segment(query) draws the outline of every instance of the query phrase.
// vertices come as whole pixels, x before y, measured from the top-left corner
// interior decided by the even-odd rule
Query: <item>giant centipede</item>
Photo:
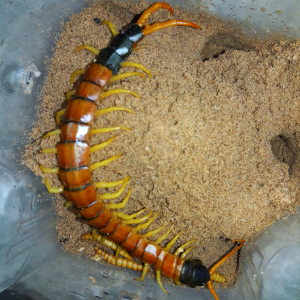
[[[185,256],[194,248],[183,249],[195,241],[189,241],[177,249],[173,255],[169,251],[181,233],[177,234],[164,248],[159,246],[160,242],[167,237],[172,227],[161,237],[154,242],[148,239],[163,229],[166,224],[143,235],[137,233],[138,231],[148,227],[158,214],[151,217],[152,212],[143,217],[135,218],[145,210],[129,215],[112,210],[124,207],[129,198],[131,189],[121,203],[114,203],[104,204],[103,200],[118,197],[125,188],[129,180],[129,176],[117,182],[92,182],[91,171],[101,166],[105,165],[121,156],[120,154],[103,161],[89,165],[90,153],[105,147],[113,141],[114,137],[99,145],[90,147],[89,142],[91,135],[116,130],[129,128],[116,127],[97,129],[91,129],[91,123],[96,116],[116,110],[130,111],[129,109],[118,107],[113,107],[97,110],[97,101],[101,101],[104,97],[118,93],[127,93],[138,96],[131,91],[121,89],[105,90],[108,84],[118,79],[135,75],[144,76],[140,72],[132,72],[116,75],[121,67],[135,67],[141,69],[150,76],[150,72],[142,65],[125,61],[143,37],[158,30],[172,26],[180,25],[201,29],[201,27],[188,21],[172,20],[151,25],[145,25],[152,13],[160,8],[168,9],[173,14],[172,8],[167,3],[156,3],[144,11],[136,23],[132,24],[119,33],[110,21],[103,21],[112,31],[113,39],[107,48],[99,50],[87,45],[81,45],[75,50],[87,49],[97,55],[96,62],[89,64],[87,68],[82,70],[76,70],[71,77],[72,83],[76,75],[82,75],[83,80],[77,84],[75,89],[67,93],[68,106],[59,112],[56,119],[59,126],[61,116],[65,113],[65,121],[61,128],[48,133],[43,138],[61,133],[61,139],[56,148],[42,150],[43,153],[56,153],[58,157],[59,167],[50,169],[40,165],[42,172],[58,174],[63,186],[56,188],[52,188],[46,178],[46,185],[50,193],[59,193],[63,192],[68,201],[66,206],[72,206],[72,210],[81,215],[82,220],[95,228],[102,234],[100,242],[116,250],[116,257],[106,254],[97,248],[95,249],[98,255],[102,256],[109,262],[143,271],[142,276],[139,280],[143,280],[150,265],[154,266],[160,287],[167,293],[161,283],[161,274],[173,279],[178,285],[182,283],[193,287],[207,285],[215,299],[219,299],[213,288],[211,281],[225,282],[225,278],[215,272],[220,265],[243,246],[244,240],[236,240],[232,242],[241,242],[239,246],[233,250],[217,263],[209,269],[202,265],[200,260],[185,260]],[[113,187],[122,185],[119,191],[113,194],[97,194],[96,188]],[[141,260],[143,266],[130,262],[132,258],[127,252]],[[134,227],[128,225],[141,223],[145,220],[149,221]],[[117,258],[120,253],[125,259]]]

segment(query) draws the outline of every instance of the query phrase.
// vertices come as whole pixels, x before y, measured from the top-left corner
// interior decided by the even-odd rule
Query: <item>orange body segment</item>
[[[174,274],[173,279],[175,282],[180,282],[180,277],[185,261],[184,259],[178,258],[177,262],[177,266]]]
[[[141,238],[141,236],[135,232],[133,230],[127,237],[125,241],[122,244],[122,248],[129,251],[133,251],[135,249],[139,242]]]
[[[132,251],[132,255],[136,257],[141,257],[145,249],[149,242],[148,240],[142,237],[141,238],[138,243],[134,250]]]
[[[174,274],[176,270],[177,263],[178,257],[172,254],[167,254],[164,259],[161,269],[162,273],[167,277],[169,278],[173,278]]]
[[[89,219],[94,217],[100,212],[104,209],[104,208],[101,202],[96,201],[93,203],[87,208],[80,209],[80,208],[76,210],[78,213],[82,215],[85,219]]]
[[[99,212],[98,215],[94,218],[95,219],[89,220],[89,224],[97,228],[101,228],[106,226],[110,221],[112,218],[111,212],[106,208],[104,210]]]
[[[75,122],[68,122],[70,123],[63,124],[61,127],[61,137],[62,141],[79,141],[88,142],[90,138],[90,126],[86,124]]]
[[[91,63],[85,72],[83,76],[84,80],[92,81],[102,87],[103,87],[108,84],[108,83],[112,76],[113,75],[111,70],[99,64],[95,63]]]
[[[83,99],[78,98],[70,101],[66,109],[65,118],[69,121],[82,122],[87,124],[91,123],[94,117],[97,108],[96,104],[92,101],[87,101]]]
[[[75,93],[75,97],[81,97],[86,98],[93,101],[98,101],[102,92],[103,88],[95,83],[91,81],[82,81],[77,85]]]
[[[119,244],[120,244],[125,241],[130,234],[131,234],[132,230],[129,226],[126,225],[121,223],[115,231],[110,235],[110,239],[115,242]]]
[[[86,184],[90,182],[91,180],[91,172],[89,167],[85,166],[76,170],[70,170],[60,169],[59,172],[59,176],[64,185],[69,187],[74,186],[81,186]]]
[[[162,250],[159,246],[148,243],[148,244],[146,247],[142,256],[142,261],[145,263],[151,264],[151,265],[155,263],[157,258]]]
[[[64,194],[66,198],[70,201],[77,207],[84,207],[88,206],[97,200],[97,196],[95,187],[93,185],[89,185],[89,186],[84,187],[83,186],[81,190],[70,190],[66,188],[64,190]]]
[[[90,155],[89,150],[89,146],[87,143],[83,142],[62,142],[57,144],[57,152],[59,164],[61,168],[76,168],[82,166],[88,166],[89,164],[89,157]]]
[[[115,231],[115,229],[119,226],[120,222],[120,220],[116,218],[112,218],[108,225],[100,230],[102,234],[103,233],[106,234],[110,234]]]

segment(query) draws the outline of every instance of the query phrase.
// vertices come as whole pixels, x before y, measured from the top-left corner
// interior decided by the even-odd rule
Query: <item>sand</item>
[[[119,88],[130,89],[141,96],[140,100],[130,95],[117,94],[103,100],[99,107],[122,106],[134,110],[135,114],[124,112],[113,112],[95,119],[92,128],[119,126],[131,127],[132,131],[122,131],[92,136],[91,145],[105,141],[113,135],[117,135],[116,140],[106,148],[91,155],[91,164],[122,152],[123,157],[108,165],[93,172],[93,181],[117,181],[130,174],[131,179],[125,191],[116,202],[124,198],[129,188],[133,189],[128,205],[122,211],[130,214],[142,208],[160,213],[150,230],[167,221],[177,224],[169,238],[164,241],[163,246],[180,230],[184,231],[175,247],[191,239],[196,239],[195,248],[187,257],[201,259],[208,268],[232,247],[231,239],[243,238],[248,242],[275,221],[295,212],[300,203],[298,190],[299,180],[299,158],[297,154],[299,138],[299,50],[300,42],[277,38],[268,42],[248,38],[228,24],[202,12],[183,12],[176,8],[173,18],[189,20],[200,25],[202,31],[184,27],[174,27],[160,31],[145,37],[141,43],[142,47],[131,55],[128,61],[141,63],[151,71],[153,78],[130,77],[112,84],[110,89]],[[56,175],[42,173],[38,168],[39,163],[49,167],[58,166],[56,155],[39,153],[40,149],[54,147],[59,140],[59,136],[41,140],[44,134],[59,127],[55,122],[56,113],[66,106],[65,93],[73,88],[68,81],[75,69],[84,68],[96,57],[90,52],[84,50],[75,55],[74,51],[79,45],[86,44],[99,49],[106,47],[111,39],[111,33],[106,25],[100,25],[96,18],[113,22],[118,30],[131,22],[134,16],[148,7],[150,3],[142,2],[137,4],[113,2],[107,3],[97,2],[72,18],[65,26],[58,41],[42,96],[43,101],[39,110],[39,120],[31,134],[25,156],[26,164],[38,175],[49,179],[54,187],[62,184]],[[82,255],[93,256],[95,243],[82,241],[80,237],[83,233],[91,231],[90,227],[77,221],[75,215],[64,208],[65,198],[57,194],[56,208],[58,216],[58,240],[65,250]],[[227,283],[223,287],[231,286],[236,281],[237,256],[235,255],[217,270],[227,278]],[[152,15],[149,23],[171,19],[169,11],[160,10]],[[120,72],[128,72],[131,68],[122,68]],[[98,192],[114,192],[113,188]]]

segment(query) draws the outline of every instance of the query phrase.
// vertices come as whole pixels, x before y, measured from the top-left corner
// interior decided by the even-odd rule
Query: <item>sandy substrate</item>
[[[123,157],[107,166],[93,172],[93,180],[98,181],[115,181],[131,175],[130,183],[118,201],[124,198],[130,185],[133,189],[128,205],[121,211],[129,214],[142,208],[160,213],[150,230],[167,221],[177,222],[170,239],[180,230],[185,230],[175,246],[192,239],[198,239],[189,257],[201,259],[206,266],[210,266],[233,246],[229,239],[243,238],[249,241],[255,236],[278,219],[294,213],[300,202],[298,193],[299,177],[298,143],[299,139],[299,81],[300,77],[299,58],[299,41],[276,40],[268,43],[257,40],[250,40],[223,22],[202,12],[187,14],[175,8],[174,18],[190,20],[202,26],[202,31],[184,27],[174,27],[157,32],[144,38],[141,49],[133,53],[127,61],[141,63],[152,72],[153,78],[132,77],[113,83],[110,88],[123,88],[132,90],[141,96],[140,100],[130,95],[118,94],[103,100],[99,107],[122,106],[134,110],[135,114],[124,112],[114,112],[97,118],[93,123],[92,128],[119,126],[131,127],[132,131],[123,131],[92,136],[91,145],[105,141],[113,135],[117,135],[116,140],[106,148],[91,155],[91,164],[122,152]],[[37,124],[31,135],[31,141],[26,150],[25,159],[27,165],[38,175],[50,179],[52,186],[62,185],[56,175],[44,174],[38,168],[39,163],[51,168],[58,165],[55,155],[38,153],[41,149],[54,147],[59,140],[58,136],[40,140],[44,134],[58,127],[55,121],[55,113],[66,106],[65,93],[73,88],[68,81],[75,69],[85,68],[94,58],[94,54],[84,50],[75,56],[74,51],[79,45],[86,44],[100,49],[107,46],[112,36],[106,25],[97,24],[94,18],[111,20],[119,30],[132,21],[133,17],[149,6],[147,2],[136,4],[113,3],[105,4],[98,2],[72,18],[66,25],[61,35],[51,62],[48,79],[45,85]],[[58,216],[58,239],[67,251],[92,256],[94,243],[81,241],[80,236],[91,228],[77,221],[74,214],[64,208],[65,198],[58,194],[56,205]],[[219,269],[219,273],[225,275],[230,286],[235,282],[237,258],[235,254]],[[169,11],[161,10],[153,14],[149,23],[171,19]],[[120,72],[127,72],[130,68],[122,68]],[[114,192],[110,189],[98,192]]]

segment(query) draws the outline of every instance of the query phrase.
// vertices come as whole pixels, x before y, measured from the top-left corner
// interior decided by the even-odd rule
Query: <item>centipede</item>
[[[46,173],[58,174],[62,183],[61,187],[52,187],[46,178],[45,183],[49,193],[63,193],[67,201],[65,206],[78,215],[82,221],[94,227],[92,233],[85,234],[82,238],[94,240],[116,251],[115,255],[111,255],[95,247],[95,260],[103,258],[109,263],[143,272],[141,278],[136,280],[142,281],[152,264],[156,272],[157,280],[162,290],[168,293],[163,287],[161,279],[161,274],[174,280],[177,285],[184,284],[193,288],[206,285],[217,300],[219,299],[212,285],[212,281],[223,283],[227,280],[216,272],[217,268],[244,245],[244,240],[238,239],[231,241],[240,244],[210,268],[205,267],[199,259],[185,259],[187,255],[194,247],[189,247],[195,240],[189,241],[182,245],[172,254],[170,250],[182,232],[178,233],[165,247],[158,246],[171,232],[173,225],[159,238],[155,242],[149,238],[165,229],[167,223],[145,234],[138,234],[140,230],[148,228],[158,214],[151,212],[141,217],[145,209],[129,215],[116,210],[125,206],[130,197],[131,187],[123,201],[116,203],[107,203],[103,201],[118,198],[124,190],[130,180],[129,176],[115,182],[93,182],[91,172],[97,168],[106,165],[119,158],[121,154],[116,155],[105,160],[90,165],[90,153],[100,150],[114,141],[115,136],[98,145],[90,146],[91,135],[118,130],[131,130],[125,127],[115,127],[91,129],[91,124],[96,116],[119,110],[131,112],[129,108],[119,107],[109,107],[97,111],[97,104],[105,98],[113,94],[125,93],[140,97],[130,90],[121,89],[107,90],[108,86],[114,81],[131,76],[146,76],[141,72],[130,72],[118,74],[121,67],[133,67],[141,70],[151,78],[151,72],[141,64],[124,61],[139,47],[138,43],[147,35],[172,26],[185,26],[201,31],[201,27],[189,21],[173,20],[146,25],[147,21],[153,13],[160,8],[167,9],[173,14],[173,10],[169,4],[157,2],[142,13],[136,23],[131,24],[119,33],[111,22],[104,20],[102,25],[108,25],[112,33],[113,37],[108,47],[100,50],[87,45],[78,46],[75,53],[83,49],[93,52],[96,56],[96,60],[88,65],[85,69],[76,70],[71,76],[71,84],[77,75],[82,75],[82,80],[65,96],[68,102],[66,107],[57,113],[56,120],[60,128],[50,132],[43,136],[43,140],[54,135],[61,135],[61,140],[55,148],[44,149],[40,152],[47,154],[57,154],[59,167],[53,168],[47,168],[42,165],[39,166],[40,170]],[[100,188],[111,188],[121,186],[117,192],[100,194],[95,189]],[[142,264],[133,262],[133,257],[137,258]],[[64,123],[60,120],[64,114]]]

